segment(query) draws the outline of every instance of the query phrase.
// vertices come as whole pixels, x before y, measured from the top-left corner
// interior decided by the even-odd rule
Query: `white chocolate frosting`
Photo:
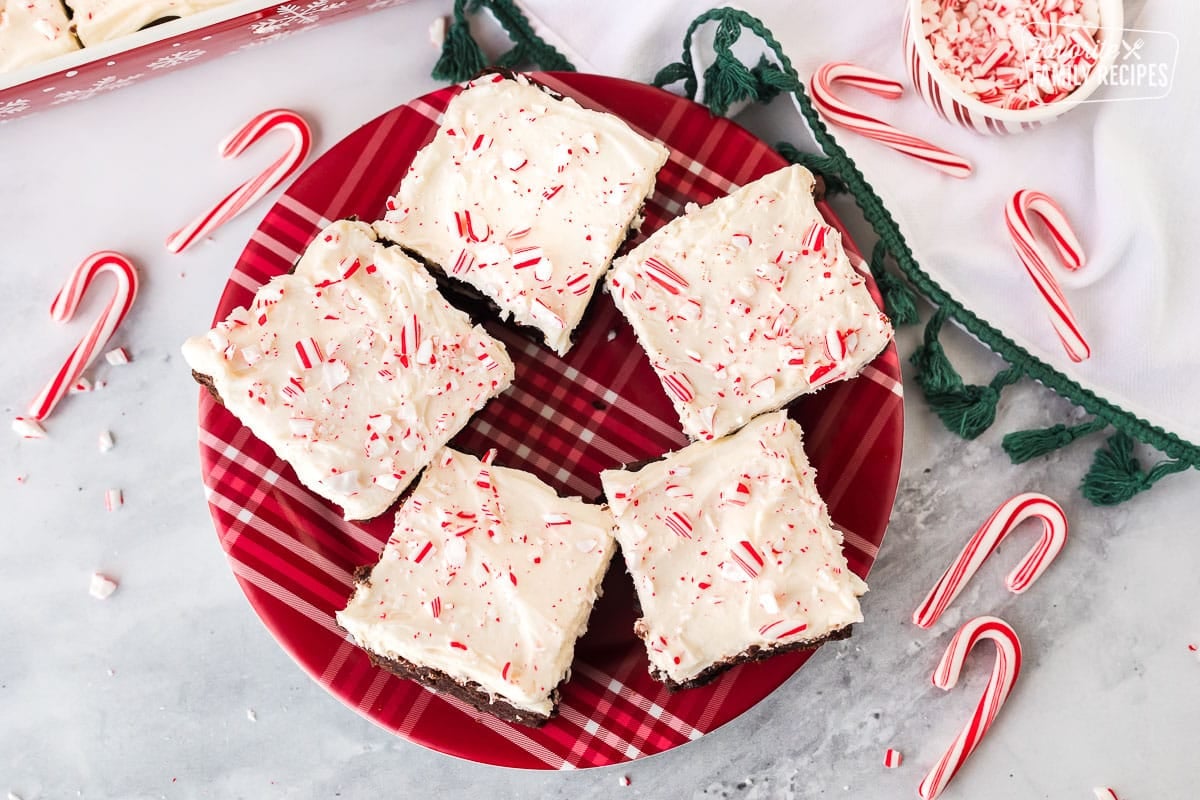
[[[863,619],[857,598],[867,590],[866,584],[847,568],[840,532],[834,528],[814,483],[815,473],[804,453],[801,428],[782,411],[758,417],[733,436],[693,444],[637,471],[606,470],[600,476],[618,526],[616,535],[644,613],[636,628],[646,645],[653,672],[677,683],[687,682],[714,665],[733,659],[753,646],[764,649],[817,640]]]
[[[812,199],[813,177],[804,167],[792,166],[775,172],[671,221],[615,263],[606,282],[617,306],[629,320],[680,417],[684,431],[693,439],[711,439],[737,429],[757,414],[780,408],[795,398],[834,381],[854,377],[892,339],[891,325],[872,300],[862,278],[850,265],[838,232],[824,223]]]
[[[521,78],[514,80],[491,75],[479,79],[449,102],[436,137],[418,153],[377,231],[487,295],[508,318],[541,331],[548,346],[563,355],[600,278],[632,225],[639,224],[638,213],[669,153],[664,146],[641,137],[615,116],[582,108],[572,98],[558,100]]]
[[[33,64],[79,49],[79,45],[71,31],[69,22],[62,4],[56,0],[0,0],[0,72],[5,72]]]
[[[554,710],[553,692],[568,673],[576,641],[584,630],[615,547],[611,515],[606,507],[588,504],[577,498],[560,498],[551,487],[525,471],[490,465],[494,450],[484,460],[443,448],[397,514],[395,530],[367,581],[359,583],[337,621],[361,647],[386,658],[398,658],[440,671],[463,683],[470,682],[518,707],[545,718]]]
[[[86,45],[93,45],[132,33],[155,21],[171,17],[184,17],[227,4],[234,0],[64,0],[74,11],[73,21],[80,40]]]
[[[369,224],[339,220],[328,227],[309,245],[292,274],[276,277],[258,291],[249,309],[240,306],[206,335],[190,338],[182,351],[192,370],[210,377],[225,406],[294,469],[302,484],[342,507],[347,519],[367,519],[385,511],[433,456],[487,401],[510,385],[515,370],[503,346],[441,297],[431,276],[398,248],[379,245]]]

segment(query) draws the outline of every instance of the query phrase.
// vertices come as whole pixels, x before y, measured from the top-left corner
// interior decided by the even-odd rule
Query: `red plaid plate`
[[[735,668],[708,686],[672,695],[649,677],[644,648],[634,634],[633,586],[622,568],[612,569],[586,635],[579,643],[558,718],[538,730],[512,726],[374,667],[335,625],[334,614],[349,596],[354,568],[375,562],[391,530],[391,514],[364,524],[344,522],[338,510],[301,487],[291,469],[203,391],[199,408],[200,450],[210,509],[232,568],[252,606],[279,642],[315,680],[350,706],[388,730],[435,750],[484,763],[522,768],[566,769],[614,764],[671,749],[710,732],[756,704],[804,664],[809,654],[797,653]],[[528,469],[563,492],[593,497],[600,493],[599,470],[654,456],[686,444],[672,407],[628,327],[606,295],[598,295],[572,351],[565,359],[496,324],[487,327],[506,344],[517,367],[517,383],[478,414],[452,444],[471,453],[497,447],[499,464]],[[290,268],[317,232],[332,220],[353,215],[369,220],[379,218],[417,150],[433,137],[441,112],[457,89],[451,87],[420,97],[372,121],[338,144],[303,173],[266,217],[242,254],[220,301],[215,320],[250,301],[259,285]],[[849,565],[864,578],[877,554],[893,504],[900,464],[903,412],[898,356],[892,345],[855,381],[836,384],[795,404],[794,414],[806,430],[806,444],[834,520],[845,533]],[[703,204],[785,164],[782,158],[739,126],[709,114],[703,107],[651,87],[606,77],[558,73],[533,77],[586,106],[612,112],[672,149],[647,209],[643,233],[657,229],[692,201]]]

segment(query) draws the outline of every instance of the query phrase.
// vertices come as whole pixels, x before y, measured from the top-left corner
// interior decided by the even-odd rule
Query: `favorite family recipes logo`
[[[1023,63],[1029,87],[1028,106],[1043,104],[1059,99],[1089,80],[1099,83],[1096,92],[1081,102],[1108,102],[1161,99],[1167,96],[1173,82],[1178,54],[1179,40],[1173,33],[1138,29],[1123,29],[1119,39],[1107,41],[1085,26],[1036,24],[1028,26],[1019,34],[1013,36],[1013,45],[1023,52]]]

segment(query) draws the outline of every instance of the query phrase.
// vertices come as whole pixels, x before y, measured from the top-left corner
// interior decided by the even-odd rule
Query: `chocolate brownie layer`
[[[489,693],[476,683],[459,681],[439,670],[418,665],[399,657],[387,658],[367,650],[367,655],[373,664],[401,678],[412,680],[437,693],[449,695],[469,704],[481,712],[488,713],[508,722],[535,727],[540,727],[556,716],[560,692],[556,687],[553,693],[554,708],[549,715],[540,715],[531,711],[517,708],[501,698]],[[355,585],[370,587],[370,577],[375,564],[359,566],[353,573]]]
[[[734,657],[712,665],[700,672],[692,679],[682,682],[673,681],[663,673],[650,668],[653,677],[663,683],[672,691],[677,691],[699,687],[708,684],[725,672],[741,664],[762,661],[784,653],[816,649],[826,642],[846,639],[850,637],[852,630],[852,625],[819,638],[809,641],[789,643],[777,646],[765,648],[755,645]]]

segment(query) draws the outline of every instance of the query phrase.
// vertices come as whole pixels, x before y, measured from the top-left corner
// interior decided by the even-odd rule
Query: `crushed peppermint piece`
[[[1014,2],[1007,0],[977,0],[964,4],[923,0],[921,27],[939,72],[950,84],[986,104],[1007,109],[1023,109],[1063,99],[1084,83],[1099,62],[1101,21],[1098,3],[1049,0]]]
[[[886,750],[884,758],[884,767],[891,769],[897,768],[902,765],[903,758],[902,753],[896,750],[890,748]]]
[[[39,422],[33,419],[22,417],[16,417],[12,423],[12,428],[20,437],[28,439],[41,439],[46,437],[46,431]]]
[[[123,493],[121,489],[112,488],[105,490],[104,500],[106,510],[110,512],[117,510],[124,504]]]
[[[252,709],[246,709],[246,716],[249,722],[257,722],[257,717],[256,712]]]
[[[102,600],[106,599],[114,593],[118,587],[118,582],[111,578],[99,572],[94,572],[90,579],[89,590],[89,594],[94,598]]]
[[[626,775],[621,775],[618,779],[619,785],[623,787],[627,787],[631,785],[631,779]]]
[[[131,357],[128,351],[123,347],[120,347],[110,350],[105,353],[105,360],[111,365],[123,365],[131,363]]]
[[[109,431],[105,430],[100,432],[98,439],[98,448],[100,453],[106,453],[112,450],[115,445],[115,442],[112,433]]]

